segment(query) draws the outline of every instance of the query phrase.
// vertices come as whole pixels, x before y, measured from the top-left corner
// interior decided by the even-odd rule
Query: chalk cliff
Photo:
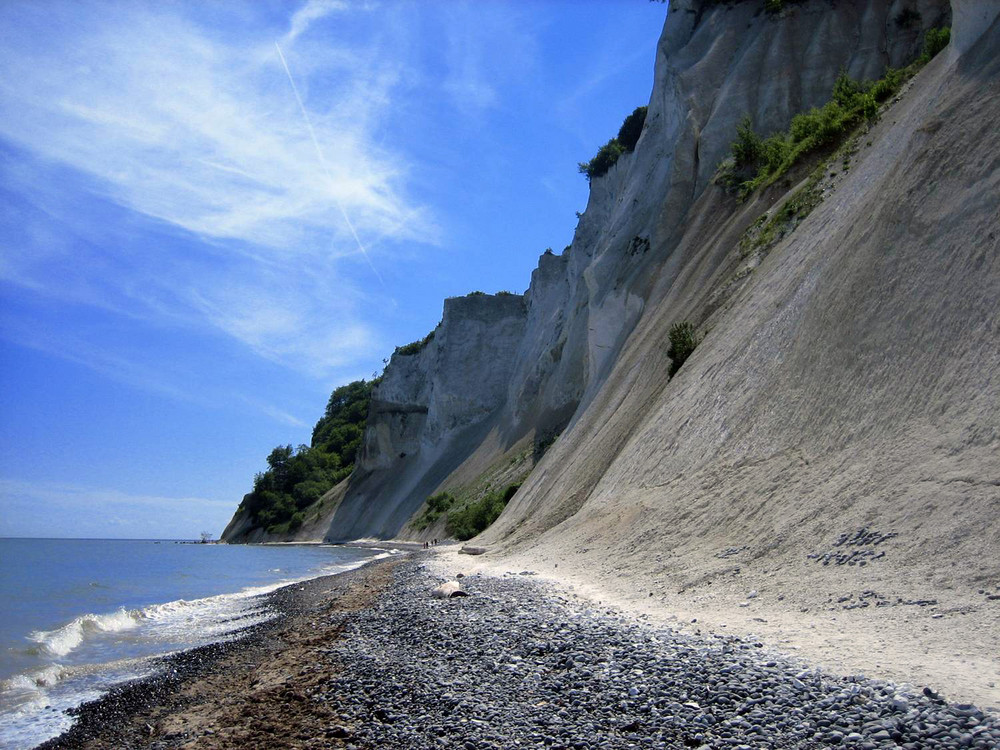
[[[337,508],[327,534],[327,539],[389,538],[396,535],[429,495],[471,454],[501,417],[516,355],[523,339],[527,314],[524,296],[512,294],[477,294],[445,300],[443,318],[430,341],[416,354],[394,354],[374,395],[361,451],[346,493]]]
[[[717,3],[674,0],[657,51],[654,86],[643,133],[634,151],[621,157],[606,175],[592,179],[590,199],[570,247],[561,255],[543,254],[523,298],[447,300],[442,326],[426,349],[413,356],[394,356],[377,391],[357,474],[329,525],[328,540],[395,536],[424,500],[469,459],[480,469],[530,438],[554,434],[581,416],[619,361],[621,350],[654,299],[671,292],[675,316],[697,319],[712,280],[728,262],[730,246],[682,244],[698,200],[717,191],[710,181],[734,136],[737,123],[748,114],[762,133],[786,127],[794,114],[824,103],[841,69],[858,79],[879,77],[887,67],[904,65],[918,54],[924,29],[948,23],[949,6],[944,1],[832,3],[822,0],[791,4],[779,14],[767,13],[758,2]],[[735,201],[723,201],[722,212],[735,212]],[[906,23],[896,23],[905,7],[911,10]],[[475,474],[468,465],[460,476]]]
[[[844,672],[873,671],[912,683],[945,685],[951,694],[997,706],[1000,641],[994,606],[1000,581],[1000,191],[1000,3],[954,3],[953,43],[930,63],[844,158],[829,165],[821,178],[822,201],[800,225],[758,258],[747,258],[742,243],[760,216],[773,218],[802,185],[776,185],[742,205],[702,180],[692,151],[674,154],[674,169],[692,188],[693,201],[664,199],[660,228],[670,233],[669,247],[661,247],[654,232],[650,251],[665,254],[639,318],[598,386],[592,385],[570,427],[542,460],[496,523],[476,540],[509,565],[565,576],[632,608],[655,602],[706,627],[751,632]],[[665,343],[670,323],[686,319],[697,323],[705,338],[675,378],[667,381]],[[709,133],[711,117],[697,119],[690,132]],[[748,12],[737,5],[712,15]],[[898,6],[884,6],[890,25]]]
[[[446,301],[442,323],[421,352],[392,358],[374,398],[355,475],[332,491],[328,511],[302,535],[330,540],[441,536],[441,526],[420,530],[412,522],[429,494],[471,485],[499,467],[519,465],[526,480],[497,521],[476,540],[495,558],[564,576],[576,572],[590,586],[712,618],[709,601],[719,602],[730,625],[765,629],[804,613],[826,612],[836,596],[878,595],[886,606],[948,598],[968,618],[927,620],[919,632],[890,617],[844,630],[845,638],[868,643],[884,665],[906,664],[893,649],[912,640],[929,657],[901,672],[951,679],[964,696],[1000,698],[980,676],[997,672],[1000,635],[977,603],[1000,583],[1000,132],[1000,3],[965,0],[802,0],[772,13],[757,1],[672,0],[657,51],[654,85],[641,138],[604,176],[593,178],[589,202],[565,253],[542,255],[524,297],[478,295]],[[826,102],[839,71],[870,80],[917,57],[927,29],[951,24],[953,41],[884,107],[878,121],[819,171],[815,159],[742,202],[712,181],[744,116],[763,134],[786,128],[794,115]],[[667,333],[673,323],[687,320],[705,337],[675,378],[668,378]],[[761,244],[759,230],[800,195],[808,177],[816,208]],[[753,611],[735,605],[750,590],[762,592]],[[879,666],[839,655],[844,670]],[[537,447],[562,434],[544,455]]]
[[[658,47],[646,124],[634,151],[623,155],[606,175],[592,179],[589,203],[564,254],[542,254],[525,295],[476,295],[446,300],[442,322],[422,350],[393,356],[374,395],[355,474],[330,493],[325,511],[297,532],[296,538],[354,539],[420,535],[406,525],[431,493],[472,481],[491,466],[565,431],[486,538],[515,547],[592,516],[604,523],[600,487],[622,487],[647,475],[680,477],[779,455],[790,461],[818,424],[851,422],[850,436],[885,432],[870,421],[892,422],[868,398],[894,370],[858,366],[859,351],[847,345],[875,335],[872,321],[836,319],[834,299],[819,303],[817,294],[832,294],[834,269],[857,268],[860,251],[837,233],[873,224],[864,217],[880,200],[912,203],[912,196],[899,196],[901,155],[923,135],[903,135],[895,113],[871,137],[877,143],[846,183],[828,186],[841,203],[830,201],[776,249],[747,258],[739,242],[752,223],[782,201],[790,184],[773,187],[744,204],[712,183],[742,117],[749,116],[759,133],[785,128],[794,115],[825,102],[839,72],[870,80],[917,57],[926,29],[954,22],[954,42],[897,106],[928,112],[932,84],[919,82],[936,70],[941,92],[968,73],[961,63],[994,25],[996,8],[990,3],[907,0],[837,3],[821,0],[787,3],[779,13],[765,12],[762,2],[672,1]],[[897,382],[909,382],[924,367],[929,331],[893,333],[883,320],[873,351],[904,371]],[[688,319],[710,334],[682,375],[667,388],[666,327]],[[792,344],[802,348],[800,359],[829,369],[784,379],[771,372]],[[795,253],[824,264],[809,271],[813,297],[777,282],[805,263]],[[850,276],[849,311],[856,315],[871,293],[883,307],[889,299]],[[906,234],[883,237],[882,256],[871,259],[866,274],[905,248]],[[225,538],[243,541],[267,538],[244,519],[234,519]],[[824,430],[821,453],[852,438]],[[756,318],[753,304],[766,280],[775,285]],[[728,339],[742,347],[716,362],[710,355]],[[979,403],[987,390],[961,396],[962,403]],[[829,259],[838,253],[849,253],[839,267]],[[702,378],[696,374],[707,360],[714,363]],[[992,265],[979,280],[996,281]],[[728,497],[713,478],[716,499]],[[797,480],[818,470],[813,461]]]

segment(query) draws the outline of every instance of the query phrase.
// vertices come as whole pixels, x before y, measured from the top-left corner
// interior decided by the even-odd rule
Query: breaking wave
[[[19,674],[0,682],[0,691],[17,690],[26,691],[53,686],[67,674],[66,668],[58,664],[53,664],[28,674]]]
[[[55,657],[65,657],[82,645],[88,638],[102,634],[120,632],[134,629],[145,623],[151,626],[145,635],[154,640],[184,640],[197,633],[199,642],[205,638],[218,638],[237,630],[266,621],[276,616],[259,597],[288,585],[305,581],[321,575],[343,572],[362,563],[330,565],[305,577],[278,581],[265,585],[245,588],[241,591],[192,600],[181,599],[137,609],[121,608],[111,613],[97,614],[89,613],[77,617],[67,624],[52,630],[31,632],[27,638],[38,644],[34,650],[37,654]],[[362,561],[366,562],[396,554],[399,550],[389,550]]]
[[[394,550],[357,558],[342,559],[285,577],[281,574],[290,568],[273,566],[263,568],[272,576],[282,576],[264,585],[252,585],[238,591],[191,599],[181,598],[131,609],[124,606],[113,611],[84,613],[55,628],[31,630],[22,646],[10,646],[7,651],[12,662],[21,664],[20,672],[0,681],[0,746],[23,750],[67,730],[74,719],[66,712],[88,700],[93,700],[118,683],[152,674],[163,667],[160,657],[190,648],[239,638],[246,629],[279,616],[265,595],[280,588],[356,568],[372,560],[398,553]]]
[[[49,631],[35,631],[28,635],[29,639],[39,644],[38,649],[41,653],[53,656],[65,656],[78,647],[89,634],[108,632],[118,632],[136,627],[143,616],[141,610],[127,610],[123,608],[109,614],[86,614],[78,617],[62,627]]]

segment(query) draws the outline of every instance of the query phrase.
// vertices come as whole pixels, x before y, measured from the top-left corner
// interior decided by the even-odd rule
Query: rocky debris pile
[[[893,601],[883,595],[871,590],[865,590],[856,597],[852,594],[847,594],[836,599],[836,604],[843,604],[843,609],[848,610],[871,607],[907,606],[932,607],[938,605],[938,599],[909,599],[898,597]],[[834,603],[832,596],[827,603]]]
[[[344,637],[334,645],[343,670],[314,701],[330,702],[340,718],[328,735],[354,748],[448,747],[469,750],[521,746],[555,748],[727,748],[733,750],[767,747],[796,748],[994,748],[1000,746],[1000,720],[970,705],[949,704],[929,688],[921,695],[906,695],[892,684],[859,676],[839,679],[763,652],[761,644],[729,636],[696,636],[659,629],[562,599],[530,577],[463,578],[469,598],[436,600],[428,593],[437,581],[417,562],[398,567],[396,581],[373,608],[343,616]]]
[[[749,547],[745,545],[738,547],[729,547],[722,551],[715,554],[715,557],[721,559],[725,559],[739,554],[749,549]]]
[[[832,562],[837,565],[864,566],[885,557],[885,552],[874,548],[899,535],[895,532],[889,532],[883,533],[862,528],[852,533],[844,533],[833,543],[833,547],[840,548],[829,552],[809,554],[807,558],[816,560],[824,565],[828,565]],[[842,548],[856,547],[852,550]]]

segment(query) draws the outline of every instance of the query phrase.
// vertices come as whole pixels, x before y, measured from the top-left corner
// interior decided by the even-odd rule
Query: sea
[[[233,638],[244,628],[276,617],[263,595],[285,585],[352,569],[395,551],[328,545],[234,545],[154,540],[7,539],[0,539],[0,748],[15,750],[32,747],[67,730],[74,722],[66,710],[98,697],[117,684],[155,673],[159,656]]]

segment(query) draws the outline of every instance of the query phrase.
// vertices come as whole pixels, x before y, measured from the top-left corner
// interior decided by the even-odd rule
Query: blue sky
[[[443,298],[473,291],[524,290],[541,251],[567,245],[586,202],[588,185],[575,166],[593,155],[634,107],[647,102],[665,5],[638,0],[350,2],[335,0],[230,3],[8,2],[0,6],[0,306],[0,536],[185,538],[222,530],[273,445],[306,443],[333,387],[378,372],[394,347],[424,336],[439,320]]]

